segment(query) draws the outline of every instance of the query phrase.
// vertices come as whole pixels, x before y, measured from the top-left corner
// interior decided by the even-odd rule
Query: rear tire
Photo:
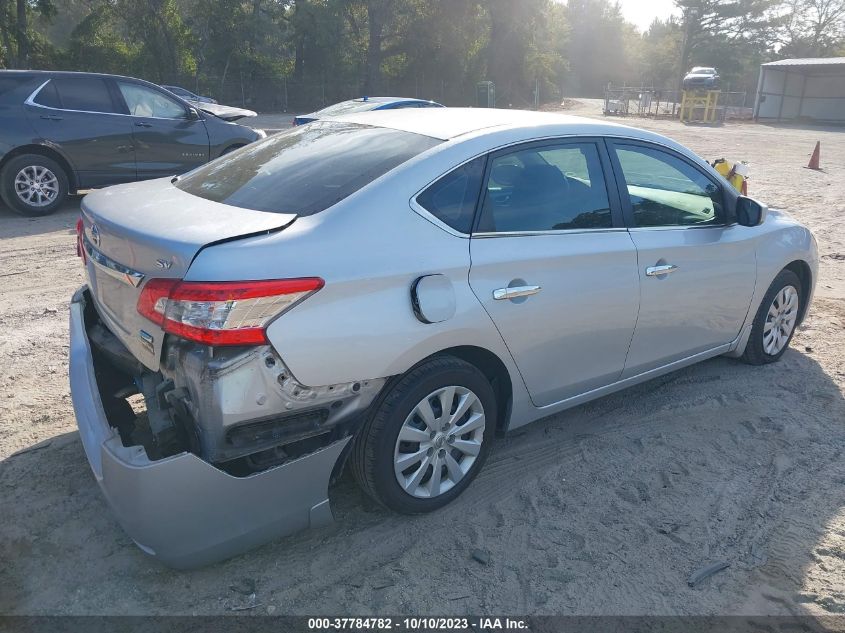
[[[770,286],[757,311],[742,360],[750,365],[760,365],[775,362],[780,359],[788,347],[798,323],[798,318],[801,309],[802,293],[801,279],[791,270],[783,270],[776,277]]]
[[[399,513],[413,514],[433,511],[449,503],[465,490],[480,470],[492,447],[495,432],[497,411],[495,394],[487,378],[474,366],[455,357],[445,356],[432,359],[417,367],[398,380],[378,403],[356,438],[350,458],[353,474],[364,491],[379,503]]]
[[[67,174],[60,164],[49,157],[37,154],[26,154],[11,158],[0,173],[0,197],[16,213],[30,217],[45,216],[55,211],[67,198],[69,187]]]

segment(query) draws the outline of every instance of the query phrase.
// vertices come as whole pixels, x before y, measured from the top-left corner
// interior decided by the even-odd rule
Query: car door
[[[26,116],[39,136],[47,143],[56,147],[68,158],[76,172],[79,189],[133,181],[136,175],[131,121],[120,113],[121,105],[114,98],[105,79],[97,76],[59,76],[47,80],[25,101]]]
[[[640,310],[623,377],[635,375],[699,353],[730,344],[739,334],[750,304],[756,277],[756,256],[749,229],[730,222],[728,210],[731,201],[720,182],[681,154],[654,144],[618,140],[609,142],[630,234],[636,246],[641,289]]]
[[[116,80],[118,91],[125,104],[133,130],[138,180],[181,174],[209,161],[209,139],[205,125],[192,108],[163,91],[145,84],[122,80]]]
[[[496,325],[515,360],[535,406],[545,406],[616,381],[621,374],[637,316],[639,295],[636,250],[623,224],[604,146],[596,139],[572,139],[522,145],[496,152],[489,158],[480,212],[470,242],[471,262],[470,285]]]

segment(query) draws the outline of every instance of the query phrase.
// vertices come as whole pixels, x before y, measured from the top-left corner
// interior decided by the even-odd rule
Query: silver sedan
[[[327,487],[346,462],[368,495],[403,514],[433,511],[461,495],[481,469],[498,435],[556,412],[717,355],[730,355],[757,366],[780,359],[809,306],[817,273],[817,248],[811,232],[787,215],[739,194],[704,161],[668,138],[638,129],[560,115],[512,111],[433,108],[356,114],[296,127],[243,148],[180,177],[116,186],[84,198],[77,235],[89,282],[74,295],[71,312],[71,387],[82,440],[96,478],[127,532],[145,551],[179,568],[206,564],[292,531],[331,521]]]

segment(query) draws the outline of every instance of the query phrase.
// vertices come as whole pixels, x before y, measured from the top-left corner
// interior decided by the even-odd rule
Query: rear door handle
[[[670,265],[659,265],[646,268],[646,276],[660,276],[668,274],[677,271],[678,267],[674,265]]]
[[[153,125],[149,123],[143,122],[135,122],[135,126],[146,128],[150,128],[154,126]]]
[[[44,120],[57,121],[62,121],[63,117],[58,116],[46,115],[41,115],[40,118]]]
[[[541,286],[535,285],[530,286],[522,286],[502,288],[494,290],[493,295],[494,300],[507,300],[534,295],[541,291]]]

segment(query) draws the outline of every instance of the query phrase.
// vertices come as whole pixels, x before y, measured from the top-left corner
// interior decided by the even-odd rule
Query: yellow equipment
[[[682,122],[693,122],[712,123],[716,121],[718,100],[720,94],[720,90],[697,91],[690,91],[684,90],[682,94],[682,100],[679,113],[679,120]]]
[[[726,178],[733,187],[743,195],[747,195],[748,165],[744,162],[733,163],[732,166],[726,159],[722,158],[713,162],[712,165],[716,171]]]

